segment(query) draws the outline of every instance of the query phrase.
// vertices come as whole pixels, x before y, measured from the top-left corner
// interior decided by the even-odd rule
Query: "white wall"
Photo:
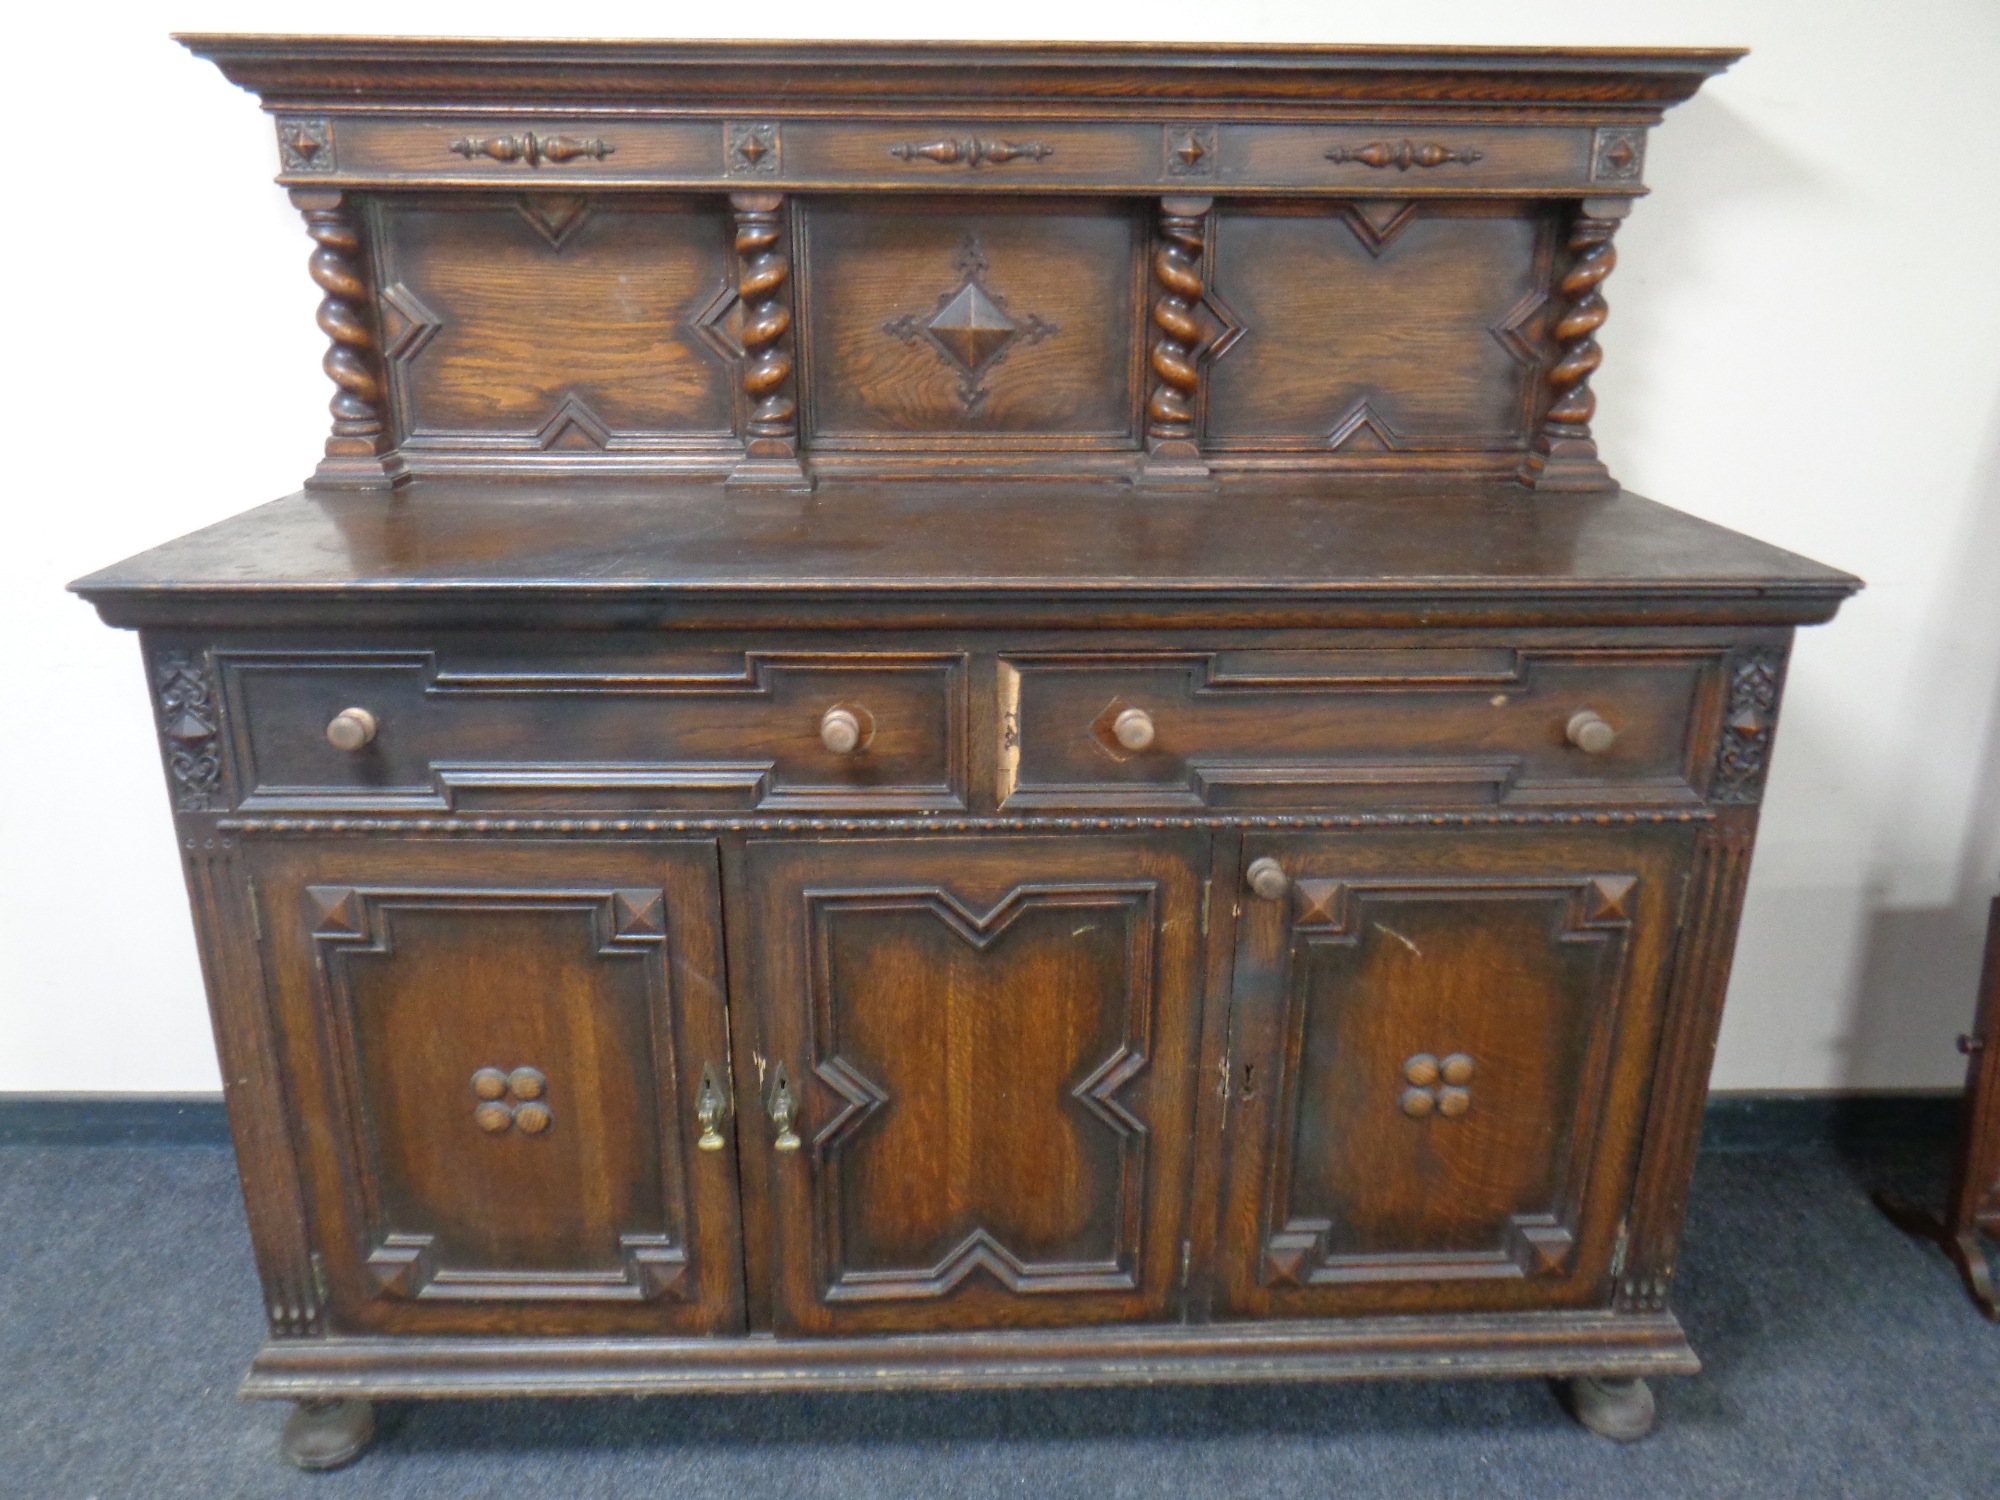
[[[1983,902],[2000,868],[2000,155],[2000,7],[1987,0],[1565,4],[1434,0],[1424,6],[1167,0],[1091,5],[1022,0],[973,13],[900,0],[683,9],[607,0],[569,12],[514,1],[352,0],[299,20],[356,31],[727,35],[753,22],[767,34],[1530,44],[1749,44],[1754,56],[1670,115],[1648,153],[1654,194],[1621,232],[1597,430],[1614,470],[1634,489],[1865,575],[1872,586],[1831,626],[1802,635],[1787,701],[1715,1084],[1732,1089],[1948,1085],[1960,1075],[1950,1038],[1968,1022]],[[294,488],[319,451],[327,398],[303,233],[277,187],[272,132],[252,99],[166,41],[166,28],[270,30],[295,18],[266,4],[191,2],[176,6],[33,7],[13,33],[6,351],[10,429],[1,605],[14,647],[12,787],[0,811],[0,1090],[207,1090],[218,1086],[137,647],[60,590],[71,577]]]

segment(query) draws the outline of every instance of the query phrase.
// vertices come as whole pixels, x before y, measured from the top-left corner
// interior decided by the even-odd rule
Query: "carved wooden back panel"
[[[589,44],[548,44],[542,74],[427,58],[418,42],[360,84],[339,43],[202,36],[189,44],[270,101],[285,181],[307,218],[337,394],[323,485],[375,485],[503,463],[544,472],[726,473],[737,486],[809,489],[817,474],[943,474],[969,459],[1017,473],[1118,475],[1155,490],[1209,489],[1220,472],[1272,470],[1513,475],[1540,489],[1612,488],[1588,432],[1611,237],[1642,185],[1647,126],[1738,54],[1719,51],[1438,58],[1341,49],[928,48],[669,44],[608,59]],[[573,92],[593,107],[572,120],[549,108]],[[491,113],[468,117],[467,90]]]

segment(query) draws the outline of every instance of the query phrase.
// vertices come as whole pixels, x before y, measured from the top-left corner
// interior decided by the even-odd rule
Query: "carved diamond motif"
[[[989,267],[975,236],[967,236],[953,265],[962,275],[959,285],[939,297],[937,309],[928,320],[908,313],[883,323],[883,330],[909,343],[924,342],[961,374],[958,396],[966,415],[977,415],[989,394],[980,377],[1002,360],[1015,344],[1031,345],[1056,334],[1060,330],[1031,313],[1018,321],[1006,311],[1004,295],[988,288],[983,281]]]

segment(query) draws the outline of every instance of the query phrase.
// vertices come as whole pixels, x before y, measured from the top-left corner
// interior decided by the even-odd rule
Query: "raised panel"
[[[1118,203],[1016,201],[1002,211],[973,199],[815,201],[805,211],[806,250],[801,288],[808,339],[804,355],[810,434],[817,449],[897,447],[1136,447],[1142,236],[1135,214]]]
[[[759,892],[758,1007],[769,1057],[798,1096],[800,1151],[767,1156],[780,1317],[792,1327],[822,1331],[1039,1324],[1160,1316],[1179,1268],[1175,1244],[1192,1111],[1189,1065],[1198,1025],[1198,950],[1191,928],[1197,897],[1193,840],[1005,840],[752,846],[751,881]]]
[[[734,1188],[725,1145],[696,1148],[700,1080],[727,1064],[719,999],[713,847],[683,845],[640,850],[471,851],[469,857],[396,846],[269,862],[259,889],[277,950],[289,1045],[325,1098],[309,1152],[337,1320],[396,1332],[477,1327],[505,1308],[552,1330],[722,1327],[738,1305]]]
[[[1633,876],[1565,883],[1499,878],[1406,883],[1302,881],[1297,888],[1282,1107],[1273,1162],[1266,1279],[1277,1284],[1316,1285],[1370,1279],[1446,1279],[1560,1272],[1572,1241],[1581,1171],[1587,1169],[1624,962],[1630,914],[1602,894],[1609,884],[1628,892]]]
[[[635,448],[734,448],[734,284],[726,218],[719,208],[688,200],[607,198],[572,192],[442,200],[388,197],[378,204],[378,274],[386,365],[399,428],[407,447],[590,454]]]
[[[1589,1304],[1608,1299],[1616,1217],[1631,1173],[1684,832],[1327,836],[1289,840],[1246,839],[1246,858],[1277,858],[1291,882],[1278,900],[1246,894],[1238,949],[1232,1107],[1242,1140],[1231,1162],[1229,1229],[1220,1269],[1226,1304],[1238,1313],[1273,1316]]]
[[[1394,454],[1437,452],[1519,453],[1530,436],[1547,311],[1546,295],[1553,241],[1547,214],[1510,205],[1451,204],[1389,199],[1348,204],[1224,206],[1217,214],[1214,287],[1249,331],[1208,372],[1206,442],[1213,450],[1316,452],[1366,464]]]
[[[978,1266],[1014,1292],[1135,1288],[1147,1131],[1118,1098],[1118,1089],[1147,1065],[1154,997],[1152,961],[1157,929],[1153,887],[1066,885],[1049,891],[1019,886],[990,911],[968,911],[942,889],[806,894],[813,945],[814,1074],[842,1103],[812,1139],[829,1301],[944,1296]],[[1043,1191],[1050,1179],[1066,1184],[1060,1195]]]

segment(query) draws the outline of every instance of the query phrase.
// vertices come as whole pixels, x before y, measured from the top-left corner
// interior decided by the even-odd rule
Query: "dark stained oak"
[[[1990,903],[1987,939],[1973,1029],[1957,1043],[1968,1059],[1965,1099],[1948,1200],[1942,1213],[1935,1214],[1892,1195],[1877,1193],[1876,1202],[1900,1229],[1937,1242],[1957,1269],[1974,1304],[1989,1320],[2000,1322],[2000,1294],[1982,1235],[2000,1241],[2000,897]]]
[[[1650,1378],[1699,1368],[1670,1306],[1692,1159],[1794,628],[1831,618],[1859,579],[1621,490],[1590,435],[1616,227],[1642,192],[1648,129],[1740,52],[1077,45],[586,42],[192,36],[185,43],[261,96],[306,238],[332,395],[326,450],[305,487],[71,585],[140,644],[226,1082],[268,1329],[243,1391],[299,1401],[283,1451],[307,1467],[352,1461],[383,1398],[1489,1375],[1563,1377],[1580,1422],[1625,1441],[1651,1424]]]

